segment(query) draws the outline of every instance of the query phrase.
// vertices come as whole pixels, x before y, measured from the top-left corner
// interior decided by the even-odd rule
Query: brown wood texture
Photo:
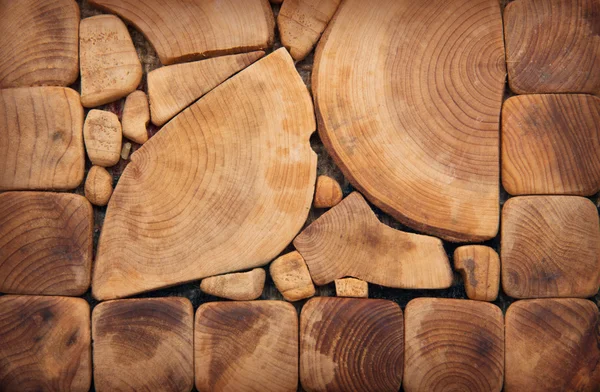
[[[281,301],[250,301],[248,302],[214,302],[201,305],[196,313],[195,326],[195,385],[199,392],[242,392],[249,391],[296,392],[298,383],[298,319],[296,311],[291,304]]]
[[[596,207],[590,200],[576,196],[523,196],[509,199],[504,206],[502,214],[501,250],[502,284],[505,294],[515,298],[568,297],[590,297],[597,293],[600,282],[600,225]]]
[[[600,191],[600,98],[592,95],[574,94],[545,94],[516,96],[510,98],[504,103],[502,115],[502,181],[505,189],[512,195],[533,194],[569,194],[589,196]]]
[[[110,299],[183,283],[206,277],[265,265],[278,255],[291,241],[305,222],[312,202],[316,175],[316,155],[309,145],[309,138],[315,128],[312,103],[308,92],[285,49],[279,49],[219,86],[170,122],[131,156],[131,160],[121,177],[109,204],[100,240],[93,278],[93,295],[99,299]]]
[[[276,287],[285,299],[292,302],[311,297],[315,295],[315,288],[306,264],[299,252],[294,251],[279,257],[270,264],[270,275]]]
[[[92,164],[104,167],[114,166],[119,162],[122,144],[122,127],[116,114],[109,111],[93,109],[89,111],[86,117],[83,130],[84,140],[87,154]]]
[[[466,291],[468,298],[475,300],[490,301],[495,301],[498,295],[500,279],[500,260],[498,254],[493,248],[479,245],[472,245],[468,246],[462,246],[455,249],[453,258],[455,269],[459,271],[463,278]]]
[[[355,192],[345,198],[341,203],[329,210],[300,233],[294,241],[295,247],[306,261],[313,280],[318,285],[323,285],[343,277],[350,276],[387,287],[424,289],[445,288],[452,286],[453,275],[441,240],[432,237],[399,231],[381,223],[360,194]]]
[[[335,282],[336,296],[341,297],[347,297],[368,298],[368,283],[362,280],[354,278],[348,277],[350,278],[336,279]]]
[[[97,206],[103,206],[107,205],[113,191],[113,177],[106,169],[100,166],[92,166],[89,171],[86,180],[84,189],[85,197],[93,204]]]
[[[202,280],[200,287],[202,292],[215,296],[239,301],[250,300],[254,300],[260,297],[263,291],[266,277],[265,269],[260,268],[256,268],[248,272],[234,273],[209,277]]]
[[[46,85],[66,86],[75,82],[79,74],[79,55],[78,46],[80,13],[77,3],[72,0],[0,0],[0,72],[0,88]]]
[[[172,0],[168,2],[161,0],[90,0],[91,4],[117,14],[140,30],[153,46],[164,65],[222,55],[266,49],[272,45],[274,37],[274,20],[271,8],[267,0]]]
[[[349,0],[342,3],[317,47],[312,83],[320,136],[329,153],[349,181],[374,204],[407,226],[452,241],[480,241],[497,235],[499,216],[499,119],[505,80],[505,69],[501,14],[498,0],[379,0],[375,1]]]
[[[508,309],[506,315],[506,368],[504,392],[554,392],[565,391],[596,392],[600,390],[600,320],[597,306],[593,302],[582,299],[539,299],[514,302]]]
[[[300,378],[303,389],[308,392],[319,391],[357,391],[395,392],[399,390],[402,379],[404,360],[404,334],[403,315],[399,306],[391,301],[375,299],[328,298],[322,297],[309,300],[303,307],[300,317]]]
[[[142,144],[148,140],[147,126],[150,120],[150,115],[148,98],[144,92],[140,90],[137,90],[128,95],[123,108],[122,121],[122,128],[123,136],[132,141],[139,144]]]
[[[89,306],[84,299],[46,296],[17,296],[8,295],[0,297],[0,389],[4,392],[40,391],[69,392],[85,392],[90,389],[92,372],[90,326],[90,311]]]
[[[534,93],[600,93],[600,0],[519,0],[507,4],[504,13],[504,22],[508,79],[511,90],[519,94]]]
[[[320,175],[317,180],[313,205],[316,208],[330,208],[340,203],[343,197],[343,194],[340,186],[338,182],[332,178],[324,175]]]
[[[92,316],[93,357],[94,363],[94,385],[97,392],[110,391],[144,391],[189,392],[193,386],[193,306],[187,298],[169,297],[167,298],[151,298],[120,300],[104,302],[95,307]]]
[[[405,349],[404,388],[405,392],[430,391],[498,392],[502,390],[504,369],[504,321],[501,309],[494,305],[478,301],[437,298],[418,298],[409,302],[405,310]]]

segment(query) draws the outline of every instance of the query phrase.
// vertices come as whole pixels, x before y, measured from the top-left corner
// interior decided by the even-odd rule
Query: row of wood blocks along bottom
[[[2,296],[0,300],[0,383],[3,391],[43,390],[48,391],[86,391],[91,387],[92,367],[96,391],[136,390],[191,391],[194,381],[198,391],[297,391],[298,380],[306,391],[398,391],[402,383],[404,391],[499,391],[504,387],[504,391],[598,391],[600,387],[600,326],[598,309],[593,302],[583,299],[542,299],[518,301],[509,307],[505,318],[498,306],[484,302],[455,299],[418,298],[409,302],[404,313],[396,303],[387,300],[320,297],[309,300],[304,306],[299,317],[291,304],[281,301],[212,302],[201,305],[194,316],[190,300],[178,297],[114,300],[96,305],[91,316],[88,304],[80,298],[28,296]]]

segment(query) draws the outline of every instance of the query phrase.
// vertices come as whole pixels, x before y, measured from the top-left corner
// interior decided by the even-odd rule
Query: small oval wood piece
[[[140,30],[153,46],[164,65],[228,54],[267,49],[272,45],[274,37],[274,20],[271,8],[267,0],[171,0],[167,2],[163,0],[90,0],[91,4],[117,14]]]
[[[71,89],[59,87],[34,87],[30,88],[4,89],[0,91],[0,190],[55,189],[67,190],[76,188],[84,179],[85,157],[82,131],[84,114],[78,93]]]
[[[296,392],[298,382],[298,317],[295,309],[291,304],[281,301],[252,301],[248,302],[214,302],[201,305],[196,313],[195,326],[195,387],[201,392],[238,392],[255,391]]]
[[[467,295],[471,300],[491,301],[495,301],[498,295],[500,279],[500,262],[499,257],[496,251],[490,247],[477,245],[470,245],[456,248],[453,255],[455,269],[459,271],[463,278]]]
[[[502,179],[505,189],[512,195],[533,194],[570,194],[586,196],[592,195],[600,191],[600,98],[591,95],[577,94],[514,95],[504,103],[502,115]]]
[[[600,93],[600,0],[519,0],[507,4],[504,13],[504,22],[508,79],[511,90],[519,94],[536,93]]]
[[[148,135],[146,127],[149,123],[150,117],[148,98],[144,92],[140,90],[137,90],[127,96],[124,106],[122,118],[122,128],[123,136],[136,143],[142,144],[148,140]]]
[[[315,294],[315,288],[306,263],[298,251],[294,251],[281,256],[272,262],[270,266],[270,274],[277,288],[286,300],[292,302],[311,297]]]
[[[100,166],[92,166],[88,173],[84,188],[85,196],[91,203],[97,206],[103,206],[107,205],[113,191],[112,183],[113,181],[112,175],[104,168]]]
[[[5,295],[0,298],[0,382],[2,391],[49,391],[86,392],[90,390],[92,373],[90,324],[90,309],[88,303],[80,298],[55,297],[51,296],[21,296]]]
[[[112,102],[125,96],[136,89],[142,78],[142,67],[134,46],[126,26],[118,17],[111,15],[98,15],[81,20],[80,27],[80,60],[81,82],[81,102],[84,107],[90,108]]]
[[[233,273],[205,278],[201,281],[200,288],[202,292],[218,297],[241,301],[248,300],[254,300],[261,296],[264,287],[266,275],[265,270],[261,268],[256,268],[250,271],[239,273]]]
[[[347,297],[368,298],[368,283],[362,280],[353,278],[345,278],[341,279],[335,279],[336,296],[341,297]]]
[[[595,206],[590,200],[575,196],[527,196],[511,198],[505,203],[502,214],[501,260],[502,268],[502,286],[507,295],[517,298],[564,297],[590,297],[597,293],[600,282],[600,233],[598,213]]]
[[[404,336],[403,315],[399,305],[387,300],[370,299],[333,298],[322,297],[309,300],[302,309],[300,317],[300,378],[303,389],[308,392],[319,391],[365,391],[395,392],[399,390],[402,378],[404,361]]]
[[[320,175],[317,179],[315,194],[315,196],[313,204],[315,208],[327,208],[332,207],[338,204],[342,200],[343,196],[341,188],[338,182],[332,178],[324,175]]]
[[[114,166],[119,162],[121,149],[122,137],[122,129],[118,117],[114,113],[102,110],[93,109],[88,112],[84,125],[83,131],[86,149],[89,158],[92,164],[104,167]]]
[[[501,309],[493,304],[477,301],[439,298],[418,298],[409,302],[405,310],[405,330],[406,336],[404,386],[405,392],[432,391],[498,392],[502,390],[504,369],[504,321]]]
[[[422,289],[445,288],[452,286],[453,275],[441,240],[432,237],[404,232],[392,228],[380,222],[361,195],[354,191],[339,204],[328,211],[301,232],[294,241],[294,245],[306,262],[313,280],[318,285],[323,285],[346,276],[352,276],[373,283],[389,287]]]
[[[0,88],[44,85],[67,86],[75,82],[79,74],[79,64],[78,45],[80,13],[77,3],[71,0],[1,0],[0,5],[0,38]]]

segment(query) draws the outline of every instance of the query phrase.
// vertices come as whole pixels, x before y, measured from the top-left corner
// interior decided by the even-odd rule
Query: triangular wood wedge
[[[225,56],[193,62],[161,67],[152,71],[148,75],[148,92],[150,103],[152,123],[156,125],[161,126],[192,103],[235,73],[245,68],[265,55],[263,51],[257,51],[248,53]]]
[[[499,218],[499,120],[506,73],[505,69],[501,13],[498,0],[378,0],[374,1],[348,0],[341,4],[317,47],[312,83],[320,135],[328,151],[350,182],[374,204],[409,227],[453,241],[479,241],[491,238],[497,234]]]
[[[211,276],[264,265],[273,259],[288,245],[304,224],[312,201],[316,176],[316,155],[310,147],[309,138],[315,128],[312,101],[286,49],[280,49],[254,64],[218,87],[175,118],[131,156],[131,162],[124,171],[109,203],[99,246],[93,279],[93,294],[100,299],[116,298]]]
[[[346,276],[350,276],[387,287],[421,289],[447,288],[452,285],[453,275],[441,240],[432,237],[404,232],[389,227],[379,221],[360,193],[354,192],[306,228],[294,241],[294,245],[306,261],[315,284],[323,285]]]

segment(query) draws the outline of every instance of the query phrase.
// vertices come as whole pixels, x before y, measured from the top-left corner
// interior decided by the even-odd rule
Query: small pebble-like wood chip
[[[341,188],[338,182],[330,177],[322,175],[317,178],[317,180],[313,205],[316,208],[327,208],[332,207],[338,204],[342,201],[343,196]]]
[[[239,301],[248,300],[254,300],[261,296],[264,287],[266,275],[265,270],[261,268],[256,268],[250,271],[239,273],[233,273],[205,278],[201,281],[200,288],[202,292],[215,296]]]
[[[90,161],[95,165],[105,167],[113,166],[119,162],[121,150],[122,136],[122,131],[121,124],[116,114],[107,111],[94,109],[88,112],[84,125],[83,131],[86,149]]]
[[[498,295],[500,278],[500,262],[499,257],[496,251],[490,247],[477,245],[471,245],[458,247],[454,252],[454,265],[456,270],[460,271],[463,278],[467,295],[470,299],[486,301],[495,301]]]
[[[136,143],[142,144],[148,140],[148,135],[146,126],[148,125],[150,118],[148,99],[145,93],[141,90],[137,90],[127,96],[124,106],[122,118],[122,128],[123,136]]]
[[[276,287],[287,301],[296,301],[311,297],[315,294],[315,288],[305,261],[298,251],[294,251],[281,256],[272,262],[270,266],[270,274]]]
[[[345,278],[341,279],[335,279],[336,296],[341,297],[347,297],[368,298],[368,283],[362,280],[353,278]]]
[[[113,190],[112,184],[113,180],[112,175],[104,168],[100,166],[92,166],[89,171],[86,179],[84,191],[85,193],[85,197],[93,204],[97,206],[103,206],[107,205]]]

